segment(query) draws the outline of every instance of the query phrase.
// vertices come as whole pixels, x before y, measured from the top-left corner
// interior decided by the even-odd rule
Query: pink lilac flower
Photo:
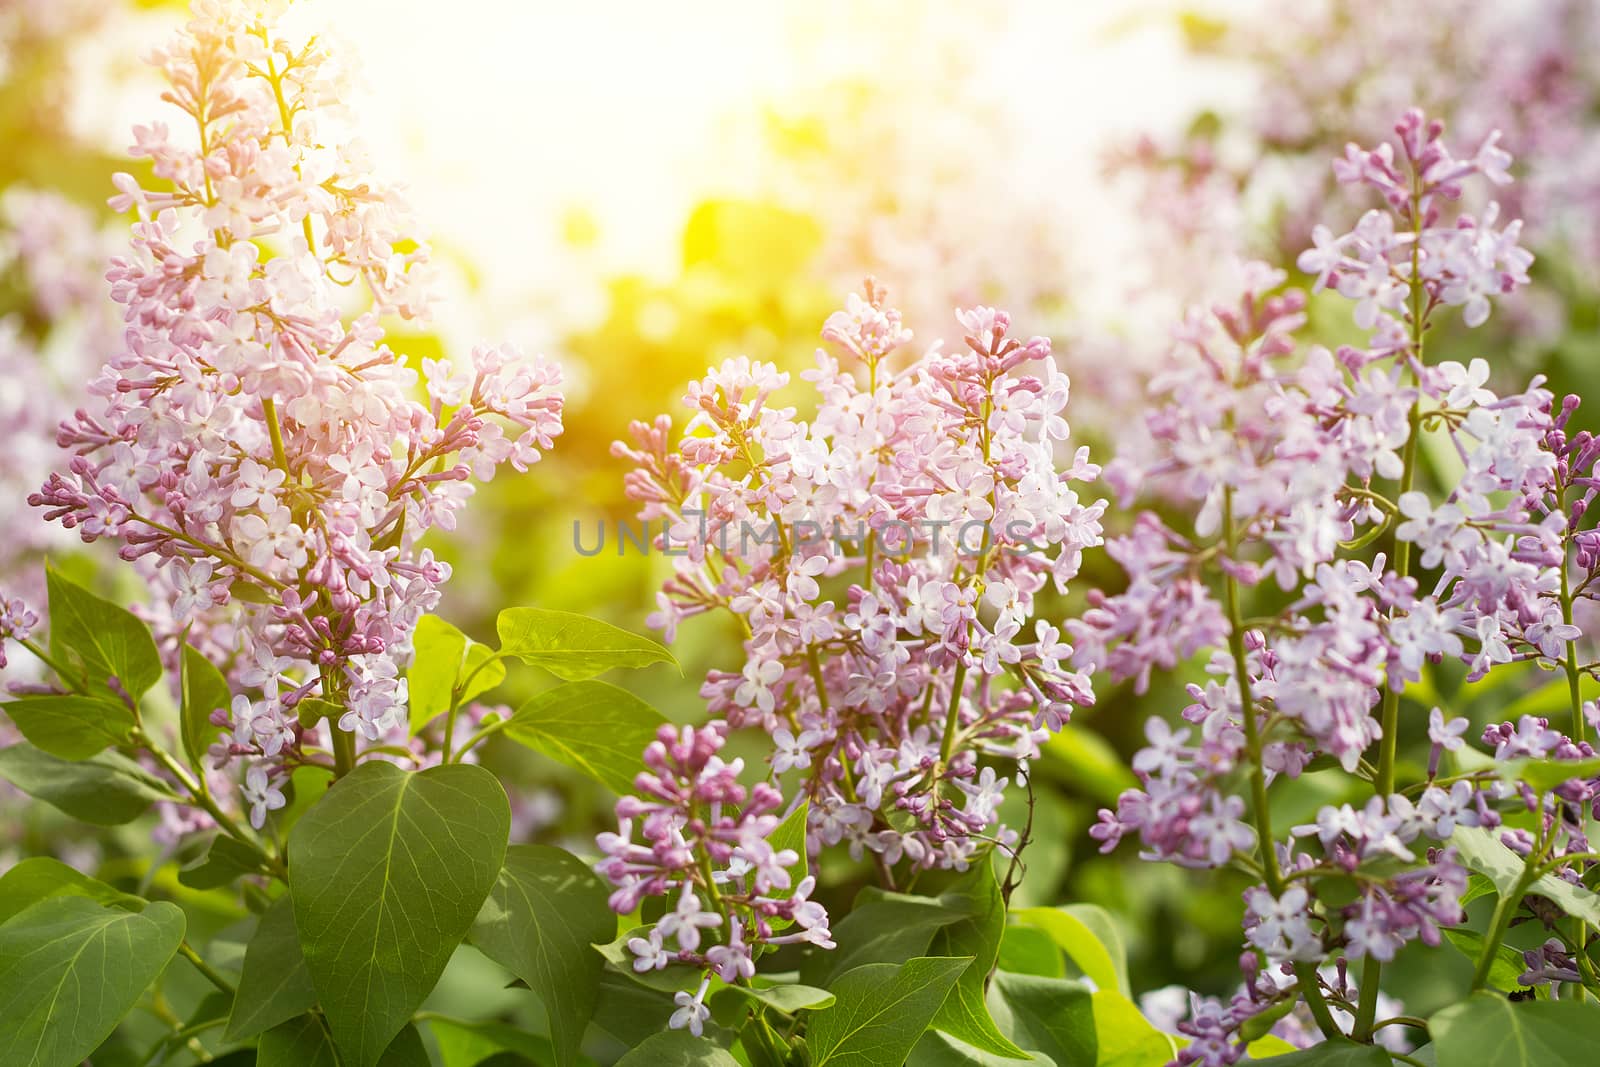
[[[1075,669],[1060,630],[1036,618],[1036,598],[1048,585],[1062,591],[1078,570],[1084,549],[1099,543],[1102,502],[1085,503],[1075,486],[1098,475],[1082,447],[1063,462],[1069,387],[1044,338],[1012,339],[1006,313],[982,306],[958,312],[963,342],[910,353],[911,333],[872,283],[825,323],[822,335],[843,357],[821,350],[806,374],[816,405],[809,421],[781,400],[790,378],[770,365],[731,359],[690,387],[686,401],[693,414],[674,445],[668,419],[632,425],[633,441],[614,450],[635,465],[626,482],[660,548],[677,557],[652,622],[671,637],[684,619],[713,610],[732,613],[747,634],[738,672],[711,671],[701,690],[712,712],[733,727],[758,727],[773,737],[772,772],[798,776],[809,805],[813,849],[841,843],[881,864],[962,869],[994,841],[1009,847],[1015,835],[998,824],[997,801],[1007,781],[980,761],[1026,761],[1090,694],[1087,668]]]
[[[419,542],[431,527],[450,528],[475,479],[488,479],[502,462],[525,470],[562,430],[558,368],[488,345],[421,379],[384,341],[383,316],[421,317],[431,302],[429,255],[396,191],[369,174],[362,149],[338,120],[348,81],[337,56],[315,38],[297,40],[277,26],[276,8],[224,0],[197,5],[189,25],[153,57],[185,126],[138,126],[133,154],[149,160],[157,181],[149,188],[118,174],[113,209],[138,212],[128,252],[112,259],[107,277],[125,316],[122,341],[90,386],[90,399],[59,428],[58,442],[73,455],[29,501],[88,542],[110,540],[148,579],[154,600],[147,610],[170,656],[180,634],[227,668],[234,692],[251,692],[248,723],[236,716],[217,760],[265,760],[267,771],[321,738],[300,726],[296,705],[314,695],[340,707],[330,729],[375,742],[404,723],[405,665],[416,620],[436,605],[450,569]],[[248,801],[257,812],[272,808],[272,791],[247,777]],[[364,293],[366,305],[347,317],[355,292]]]
[[[1559,829],[1561,807],[1591,802],[1594,783],[1574,778],[1543,797],[1478,774],[1436,785],[1441,755],[1463,749],[1467,720],[1431,714],[1429,779],[1409,794],[1394,788],[1392,755],[1399,690],[1445,659],[1467,662],[1476,675],[1519,658],[1582,669],[1570,652],[1581,633],[1570,614],[1594,572],[1573,531],[1589,496],[1590,441],[1567,442],[1562,429],[1573,401],[1557,416],[1540,381],[1504,398],[1488,388],[1485,367],[1426,361],[1422,342],[1435,318],[1453,306],[1469,328],[1486,321],[1491,298],[1525,284],[1531,257],[1519,247],[1517,223],[1500,226],[1493,205],[1474,215],[1458,207],[1465,184],[1504,178],[1498,141],[1464,159],[1448,151],[1439,124],[1410,111],[1394,127],[1395,141],[1370,150],[1351,146],[1334,166],[1340,180],[1376,191],[1383,200],[1344,235],[1317,228],[1299,266],[1349,301],[1367,345],[1296,351],[1304,298],[1263,265],[1245,269],[1238,298],[1192,313],[1178,328],[1167,368],[1150,383],[1159,405],[1146,417],[1146,438],[1120,453],[1106,475],[1127,497],[1149,492],[1188,512],[1183,527],[1147,514],[1109,549],[1130,575],[1126,592],[1098,598],[1070,628],[1079,650],[1143,686],[1150,670],[1211,650],[1206,685],[1191,685],[1182,730],[1157,719],[1132,764],[1140,781],[1090,831],[1108,850],[1129,835],[1139,838],[1145,858],[1192,866],[1239,865],[1264,880],[1246,893],[1246,991],[1229,1004],[1197,997],[1181,1031],[1193,1039],[1178,1063],[1234,1063],[1245,1051],[1239,1027],[1261,1009],[1288,996],[1325,1000],[1336,992],[1316,970],[1332,953],[1363,961],[1372,977],[1358,1013],[1370,1019],[1379,966],[1410,942],[1438,945],[1441,929],[1461,922],[1467,873],[1446,841],[1457,826],[1497,827],[1501,803],[1517,795],[1544,819],[1553,856],[1580,856],[1581,833]],[[1268,789],[1320,758],[1371,774],[1379,789],[1364,805],[1327,806],[1285,838],[1262,840]],[[1531,716],[1484,732],[1498,758],[1580,758],[1589,751],[1575,710],[1576,743]],[[1414,486],[1415,439],[1424,428],[1440,430],[1461,457],[1461,477],[1438,498]],[[1207,605],[1202,640],[1183,626],[1149,628],[1143,617],[1166,601]],[[1282,591],[1282,611],[1245,623],[1240,592],[1270,581]],[[1338,905],[1317,899],[1314,875],[1353,880],[1355,900]],[[1426,590],[1410,572],[1411,552],[1440,578]],[[1502,839],[1527,854],[1537,839],[1519,828]],[[1394,551],[1357,554],[1386,533]],[[1562,572],[1575,554],[1584,570],[1572,581]]]
[[[635,971],[659,970],[678,963],[707,973],[696,994],[680,993],[669,1026],[699,1034],[709,1012],[703,1005],[711,974],[731,984],[754,976],[756,957],[764,947],[804,943],[827,949],[833,947],[825,909],[809,899],[816,883],[810,875],[795,881],[790,870],[803,861],[794,849],[774,849],[769,838],[779,823],[782,795],[765,781],[747,789],[739,781],[743,760],[724,761],[718,754],[724,743],[723,731],[714,726],[676,729],[665,725],[643,755],[646,770],[635,779],[638,795],[622,798],[615,807],[620,829],[597,838],[604,857],[594,868],[616,887],[609,902],[620,915],[634,912],[646,897],[665,897],[668,909],[647,933],[626,940]]]

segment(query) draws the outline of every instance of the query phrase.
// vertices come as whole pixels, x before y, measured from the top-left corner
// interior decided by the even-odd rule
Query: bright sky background
[[[767,103],[781,103],[841,75],[866,73],[874,79],[925,78],[954,49],[975,67],[974,85],[1002,102],[1028,136],[1016,150],[1031,179],[1057,190],[1086,247],[1117,244],[1117,220],[1099,201],[1098,153],[1109,135],[1168,130],[1203,101],[1238,91],[1184,60],[1171,14],[1176,0],[1011,0],[1007,2],[740,0],[549,2],[545,0],[303,0],[316,22],[326,22],[359,56],[367,91],[351,103],[384,173],[407,181],[415,209],[441,252],[457,252],[478,268],[496,329],[550,316],[533,298],[560,299],[560,318],[578,322],[600,310],[592,280],[622,268],[666,275],[676,267],[682,225],[691,205],[708,194],[749,190],[760,167],[743,128]],[[152,118],[152,94],[123,92],[111,107],[96,106],[82,120],[114,146],[124,146],[131,123]],[[562,221],[575,208],[599,221],[599,241],[580,264],[561,243]],[[177,15],[164,9],[135,34],[100,47],[126,55],[132,42],[162,40]]]

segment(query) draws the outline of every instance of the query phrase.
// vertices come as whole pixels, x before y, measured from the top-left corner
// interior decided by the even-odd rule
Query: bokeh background
[[[886,285],[922,341],[947,333],[958,303],[1005,306],[1025,333],[1047,333],[1074,383],[1073,427],[1105,460],[1133,433],[1144,380],[1185,306],[1226,290],[1239,257],[1261,258],[1290,270],[1314,222],[1347,225],[1364,206],[1334,189],[1329,162],[1347,140],[1374,141],[1413,102],[1445,118],[1463,147],[1497,127],[1519,162],[1503,208],[1526,219],[1537,284],[1469,338],[1445,338],[1454,358],[1487,357],[1505,382],[1545,373],[1558,392],[1583,391],[1600,369],[1600,7],[1589,0],[1347,0],[1343,2],[846,2],[839,0],[548,3],[493,0],[302,0],[297,10],[357,57],[365,87],[349,104],[382,174],[405,181],[449,293],[431,324],[392,323],[390,345],[412,359],[506,339],[561,359],[568,375],[567,434],[530,475],[502,475],[475,499],[460,530],[435,547],[457,567],[441,612],[477,637],[490,635],[496,610],[520,603],[583,611],[642,631],[664,563],[637,553],[580,555],[572,537],[632,515],[609,446],[631,419],[680,412],[684,384],[731,354],[807,367],[823,318],[868,274]],[[114,590],[127,576],[29,515],[24,499],[57,461],[52,429],[116,341],[119,316],[99,275],[127,232],[104,205],[133,127],[161,116],[158,87],[139,59],[184,17],[182,5],[151,0],[0,0],[0,530],[0,587],[29,594],[45,555]],[[1020,903],[1100,902],[1120,918],[1139,991],[1180,983],[1220,994],[1237,982],[1239,880],[1097,855],[1084,830],[1124,786],[1146,715],[1177,713],[1194,666],[1140,696],[1110,687],[1050,747],[1037,772],[1038,811]],[[585,847],[609,803],[588,786],[524,751],[490,753],[517,782],[518,835]],[[9,795],[0,800],[0,864],[42,851],[102,873],[126,862],[118,834],[81,838],[71,824]],[[649,674],[647,697],[682,722],[698,715],[698,677],[739,661],[734,635],[701,618],[678,637],[683,675]],[[1516,708],[1442,670],[1430,683],[1478,719],[1538,710],[1539,691]],[[1277,820],[1301,821],[1341,787],[1312,773],[1286,791]],[[1307,336],[1332,345],[1350,333],[1347,306],[1314,299]],[[1408,1009],[1425,1015],[1441,977],[1401,968]],[[1093,555],[1080,588],[1116,582],[1107,560]],[[846,871],[826,893],[853,891]]]

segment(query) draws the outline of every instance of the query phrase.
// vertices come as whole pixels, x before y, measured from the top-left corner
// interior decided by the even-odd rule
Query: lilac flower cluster
[[[710,1013],[705,1003],[712,975],[729,984],[745,983],[755,975],[757,957],[769,947],[800,943],[833,949],[826,909],[809,898],[816,880],[808,875],[795,880],[793,868],[804,863],[799,851],[773,847],[769,839],[778,825],[783,796],[765,781],[747,789],[739,781],[743,760],[725,761],[717,754],[726,740],[717,726],[675,728],[664,725],[643,754],[647,769],[634,780],[640,795],[621,798],[616,807],[620,831],[600,835],[598,842],[605,857],[594,868],[616,886],[609,903],[620,915],[636,911],[645,897],[667,897],[668,910],[652,927],[627,941],[635,972],[647,972],[682,963],[706,972],[695,994],[680,991],[670,1025],[699,1035]]]
[[[1369,151],[1351,146],[1335,168],[1340,181],[1376,190],[1385,201],[1340,237],[1319,226],[1299,266],[1352,302],[1368,343],[1294,356],[1305,296],[1278,292],[1283,274],[1250,267],[1239,300],[1186,318],[1167,371],[1152,383],[1163,403],[1148,417],[1148,441],[1110,465],[1106,478],[1127,498],[1146,488],[1191,509],[1193,532],[1172,530],[1152,513],[1109,547],[1130,576],[1127,593],[1093,598],[1091,610],[1070,626],[1080,661],[1104,663],[1114,677],[1139,679],[1210,649],[1207,684],[1191,686],[1182,729],[1155,718],[1133,765],[1142,787],[1126,792],[1091,832],[1108,850],[1126,835],[1139,838],[1145,858],[1198,867],[1240,866],[1262,881],[1245,895],[1246,992],[1227,1005],[1197,1000],[1180,1063],[1230,1064],[1244,1055],[1246,1020],[1291,996],[1303,1000],[1323,1035],[1372,1036],[1380,966],[1410,941],[1439,945],[1441,928],[1461,922],[1467,873],[1449,840],[1457,827],[1496,827],[1511,789],[1486,772],[1439,779],[1442,753],[1461,749],[1467,722],[1433,711],[1429,779],[1402,790],[1395,784],[1400,691],[1446,657],[1466,663],[1474,677],[1518,659],[1569,672],[1576,744],[1531,720],[1489,731],[1498,756],[1574,759],[1585,753],[1573,605],[1591,589],[1594,537],[1577,525],[1592,494],[1593,441],[1562,431],[1576,400],[1553,413],[1553,397],[1538,382],[1506,397],[1489,390],[1486,363],[1426,362],[1423,343],[1441,308],[1458,308],[1468,327],[1487,320],[1492,298],[1526,284],[1531,256],[1518,245],[1518,223],[1498,227],[1494,204],[1477,216],[1452,207],[1475,178],[1504,184],[1510,160],[1493,133],[1466,159],[1447,150],[1440,125],[1412,110],[1395,126],[1396,142]],[[1285,838],[1273,833],[1268,788],[1280,777],[1295,778],[1317,759],[1370,779],[1375,795],[1362,807],[1328,806]],[[1521,787],[1528,809],[1546,808],[1547,831],[1505,842],[1517,852],[1557,859],[1557,807],[1591,799],[1589,785],[1574,780],[1547,797]],[[1419,487],[1417,449],[1425,432],[1448,439],[1460,463],[1454,486],[1437,498]],[[1284,593],[1285,609],[1257,620],[1243,616],[1244,593],[1271,580]],[[1332,958],[1364,961],[1356,998],[1319,968]],[[1348,904],[1317,900],[1315,885],[1328,878],[1349,880],[1357,890]],[[1413,569],[1413,559],[1440,578],[1425,590]],[[1583,851],[1576,829],[1561,847]],[[1388,551],[1360,552],[1387,536]]]
[[[912,335],[871,283],[827,321],[823,334],[851,365],[822,350],[807,378],[818,402],[810,422],[776,400],[789,378],[772,366],[732,359],[691,387],[686,401],[695,413],[675,446],[668,418],[633,425],[635,444],[615,448],[635,465],[627,484],[646,521],[662,519],[678,559],[651,622],[671,635],[687,617],[718,609],[732,613],[745,632],[745,663],[739,673],[712,671],[701,690],[712,711],[734,727],[758,727],[771,735],[773,777],[794,773],[809,804],[813,850],[845,842],[856,855],[871,852],[892,885],[894,866],[965,868],[983,846],[1014,840],[995,812],[1008,781],[983,759],[1026,760],[1093,692],[1057,627],[1035,616],[1035,597],[1052,582],[1061,590],[1078,571],[1082,550],[1099,542],[1102,502],[1084,503],[1072,485],[1098,475],[1082,447],[1062,466],[1056,457],[1068,438],[1068,378],[1052,363],[1047,339],[1011,339],[1005,313],[981,307],[959,313],[964,343],[902,359]],[[758,544],[722,532],[753,527],[773,532]]]
[[[270,779],[305,740],[296,705],[314,695],[339,706],[330,746],[345,762],[353,758],[353,733],[374,742],[404,721],[404,666],[416,620],[435,605],[450,569],[417,543],[430,527],[450,528],[475,479],[488,479],[503,461],[525,470],[562,430],[558,367],[485,346],[464,360],[423,360],[421,377],[383,342],[382,315],[422,316],[430,302],[428,249],[416,241],[401,198],[370,175],[361,144],[342,135],[336,110],[346,91],[344,71],[316,38],[295,42],[277,29],[278,8],[228,1],[199,3],[187,28],[154,58],[169,84],[165,96],[191,123],[187,139],[160,123],[136,128],[135,154],[150,160],[163,189],[147,189],[119,174],[113,208],[139,210],[129,253],[113,259],[107,276],[125,319],[123,342],[90,386],[93,401],[60,427],[59,443],[75,454],[29,501],[89,542],[108,538],[141,567],[154,592],[153,621],[171,649],[180,633],[227,668],[238,698],[220,714],[229,731],[214,753],[219,769],[237,756],[266,761],[247,772],[245,793],[258,815],[282,799]],[[352,318],[346,313],[360,290],[370,298]]]

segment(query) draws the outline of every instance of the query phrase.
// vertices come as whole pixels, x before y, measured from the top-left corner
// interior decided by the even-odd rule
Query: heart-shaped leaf
[[[68,895],[39,900],[0,925],[0,1063],[22,1067],[75,1067],[104,1041],[169,963],[183,937],[186,924],[182,910],[167,902],[152,903],[139,912],[107,907],[83,896]]]
[[[490,772],[474,765],[445,765],[410,774],[385,761],[366,762],[334,785],[291,830],[289,842],[289,882],[296,928],[308,970],[342,1057],[353,1067],[371,1067],[435,985],[455,948],[470,929],[502,868],[510,822],[509,805],[502,787]]]
[[[497,630],[501,643],[500,652],[549,671],[565,681],[577,681],[591,678],[615,668],[638,668],[658,662],[676,663],[667,649],[653,640],[579,614],[538,608],[519,607],[502,610],[497,619]]]
[[[558,1064],[575,1064],[583,1032],[593,1012],[605,961],[591,946],[612,939],[617,918],[608,905],[606,888],[581,860],[558,848],[521,844],[508,849],[501,872],[470,934],[472,944],[524,981],[545,1005]]]

